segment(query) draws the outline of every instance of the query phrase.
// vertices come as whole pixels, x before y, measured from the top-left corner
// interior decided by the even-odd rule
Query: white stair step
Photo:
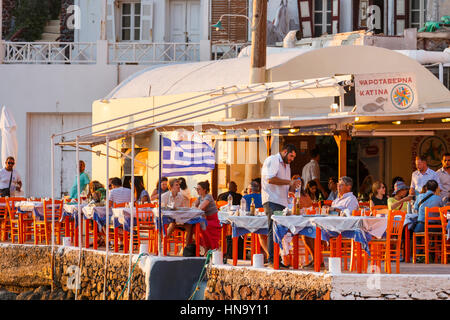
[[[44,33],[52,33],[59,34],[60,32],[60,26],[58,25],[56,26],[48,26],[44,27]]]
[[[56,41],[56,39],[61,35],[59,34],[47,33],[43,33],[40,40],[45,41],[51,42]]]
[[[58,26],[59,28],[60,24],[60,20],[51,20],[47,22],[47,26]]]

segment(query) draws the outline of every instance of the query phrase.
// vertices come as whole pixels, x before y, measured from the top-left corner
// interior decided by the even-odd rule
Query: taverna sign
[[[357,107],[356,112],[362,114],[396,113],[418,111],[418,99],[417,95],[415,73],[384,73],[382,74],[360,74],[354,76],[355,82],[355,87],[356,103]]]

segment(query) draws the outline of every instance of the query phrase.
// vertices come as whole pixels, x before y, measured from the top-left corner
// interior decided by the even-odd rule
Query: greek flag
[[[206,174],[213,170],[215,166],[215,151],[211,146],[204,142],[173,140],[163,137],[163,156],[162,175],[167,177],[176,176],[186,176],[200,174]]]

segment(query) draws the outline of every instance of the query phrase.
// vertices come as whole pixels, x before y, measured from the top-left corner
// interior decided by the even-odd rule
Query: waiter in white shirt
[[[318,187],[324,198],[325,199],[327,199],[328,195],[328,194],[323,187],[320,182],[320,165],[319,167],[320,155],[318,149],[314,149],[310,151],[311,158],[310,162],[305,165],[302,170],[302,178],[304,181],[305,187],[308,183],[308,182],[312,180],[316,182]]]
[[[353,181],[350,177],[344,176],[339,179],[338,184],[338,194],[337,198],[333,201],[331,206],[329,210],[339,213],[340,216],[352,216],[352,212],[359,209],[359,204],[357,199],[352,192]]]
[[[427,157],[423,155],[416,157],[415,162],[417,170],[412,173],[410,190],[409,194],[415,196],[413,195],[418,195],[421,191],[422,187],[426,184],[427,181],[431,180],[435,180],[438,184],[441,190],[442,190],[440,179],[438,174],[427,166]]]
[[[268,260],[269,266],[273,266],[273,238],[272,221],[271,217],[274,211],[281,211],[288,206],[288,197],[289,191],[295,191],[296,188],[300,186],[300,180],[291,181],[291,173],[290,164],[295,158],[297,153],[296,148],[293,144],[287,144],[282,149],[280,153],[268,157],[264,162],[262,169],[261,176],[262,176],[261,183],[262,188],[261,193],[262,201],[265,212],[268,219],[268,249],[269,255]]]
[[[442,162],[442,166],[438,171],[437,169],[437,173],[439,177],[441,185],[440,190],[441,188],[441,194],[442,200],[448,202],[450,199],[450,153],[447,153],[443,155]]]
[[[14,157],[9,156],[5,162],[5,167],[0,170],[0,191],[2,192],[2,196],[14,196],[21,191],[22,184],[21,177],[17,170],[14,169],[15,161]],[[6,193],[7,190],[9,190],[9,194]]]

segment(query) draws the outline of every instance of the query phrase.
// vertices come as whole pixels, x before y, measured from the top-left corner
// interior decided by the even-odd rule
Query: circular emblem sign
[[[391,99],[392,103],[396,108],[400,110],[404,110],[410,107],[412,104],[414,100],[414,94],[411,88],[411,87],[406,84],[398,84],[392,89],[391,94]]]
[[[420,144],[418,149],[419,153],[418,154],[427,156],[427,160],[428,166],[434,170],[440,167],[443,154],[447,153],[447,145],[444,139],[438,136],[431,136],[422,140]]]

